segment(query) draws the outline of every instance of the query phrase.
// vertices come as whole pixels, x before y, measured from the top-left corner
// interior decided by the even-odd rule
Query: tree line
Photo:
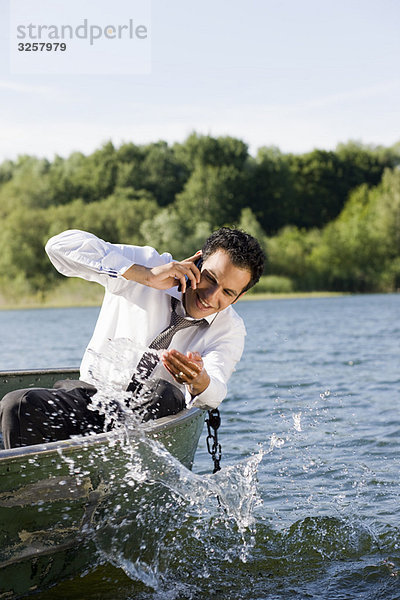
[[[88,156],[76,151],[66,158],[56,156],[52,161],[25,155],[14,161],[6,160],[0,166],[0,291],[4,296],[50,290],[61,281],[44,253],[44,245],[49,237],[67,228],[85,229],[109,241],[155,246],[160,252],[170,251],[178,260],[196,251],[210,232],[223,225],[239,226],[257,236],[267,253],[265,276],[257,289],[265,291],[320,290],[363,292],[397,290],[400,286],[400,143],[390,147],[372,147],[353,142],[339,145],[334,151],[318,150],[302,154],[282,153],[277,147],[261,147],[253,157],[244,141],[231,137],[212,137],[193,133],[184,142],[170,145],[163,141],[145,145],[126,143],[116,148],[110,141]]]

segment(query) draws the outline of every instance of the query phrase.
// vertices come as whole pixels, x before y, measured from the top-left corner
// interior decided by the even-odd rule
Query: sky
[[[140,144],[164,140],[170,143],[183,140],[193,131],[214,136],[228,135],[245,140],[252,155],[262,146],[276,146],[284,152],[302,153],[315,149],[334,149],[338,143],[354,140],[367,144],[390,146],[400,140],[400,0],[151,0],[151,16],[148,39],[151,45],[150,73],[132,74],[113,72],[105,74],[11,73],[9,57],[10,28],[9,19],[13,4],[24,0],[0,0],[0,160],[14,159],[22,153],[51,158],[56,154],[67,157],[73,151],[90,153],[110,139],[117,147],[126,141]],[[79,0],[83,19],[86,5],[96,6],[96,18],[100,21],[117,1],[133,12],[132,0]],[[61,10],[66,0],[52,0]],[[35,0],[34,7],[46,0]]]

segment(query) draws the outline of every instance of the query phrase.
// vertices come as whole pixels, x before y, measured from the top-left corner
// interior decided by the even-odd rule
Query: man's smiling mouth
[[[206,309],[212,309],[213,307],[207,303],[198,295],[198,297],[197,295],[198,300],[202,306]]]

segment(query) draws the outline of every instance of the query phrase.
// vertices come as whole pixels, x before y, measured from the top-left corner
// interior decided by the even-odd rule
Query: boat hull
[[[204,421],[204,412],[194,408],[175,415],[145,424],[145,434],[129,431],[78,437],[71,440],[0,451],[0,599],[13,598],[44,588],[91,566],[96,555],[96,535],[107,530],[110,521],[115,523],[117,506],[119,522],[128,521],[135,530],[135,512],[139,505],[152,506],[157,503],[158,486],[135,480],[133,460],[147,460],[153,470],[157,468],[157,441],[176,459],[186,467],[191,468]],[[0,374],[0,397],[9,390],[28,387],[50,387],[58,379],[77,378],[77,371],[52,371]],[[136,533],[132,531],[130,552],[134,553]],[[165,460],[160,450],[160,464]]]

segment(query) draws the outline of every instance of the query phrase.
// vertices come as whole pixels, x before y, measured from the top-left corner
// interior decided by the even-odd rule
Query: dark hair
[[[251,274],[251,279],[247,286],[243,289],[241,293],[245,292],[258,282],[263,272],[264,266],[265,255],[258,242],[255,238],[241,230],[223,227],[212,233],[205,242],[202,249],[202,257],[204,261],[211,255],[218,250],[224,250],[229,256],[234,266],[249,270]]]

